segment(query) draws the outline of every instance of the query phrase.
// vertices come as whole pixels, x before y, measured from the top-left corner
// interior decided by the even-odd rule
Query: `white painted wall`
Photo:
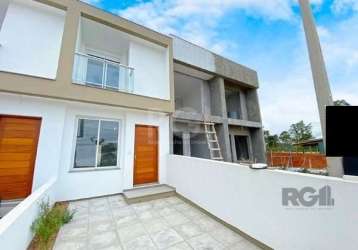
[[[85,104],[72,104],[68,106],[66,117],[62,144],[63,144],[59,174],[58,189],[58,200],[70,200],[110,194],[119,193],[126,189],[133,187],[133,170],[134,148],[134,128],[135,124],[142,124],[159,126],[160,140],[159,144],[160,152],[160,160],[159,164],[160,172],[160,181],[165,183],[165,164],[164,162],[169,151],[169,119],[167,116],[137,111],[130,111],[123,109],[106,107],[102,106]],[[122,125],[120,135],[120,140],[121,144],[119,148],[120,156],[120,169],[83,171],[72,171],[73,162],[76,130],[76,120],[79,116],[120,120]]]
[[[252,170],[242,165],[182,156],[169,155],[168,159],[167,180],[169,184],[175,187],[178,193],[189,199],[209,212],[246,233],[256,239],[275,249],[291,250],[346,249],[357,249],[358,241],[357,233],[358,229],[358,201],[356,197],[358,190],[358,182],[349,181],[337,178],[310,175],[274,170]],[[335,200],[335,207],[328,209],[313,208],[309,209],[288,209],[281,205],[282,196],[281,191],[283,187],[292,187],[300,189],[307,186],[320,188],[328,184],[332,189],[332,195]]]
[[[33,236],[30,230],[31,225],[38,215],[39,210],[39,206],[42,201],[49,201],[51,205],[55,202],[56,198],[55,184],[56,180],[55,178],[51,178],[43,185],[13,209],[4,217],[0,221],[0,243],[1,249],[8,250],[23,250],[27,248],[31,241]]]
[[[136,124],[159,126],[159,180],[162,184],[166,182],[166,159],[169,152],[169,117],[161,113],[137,111],[127,109],[82,103],[64,101],[10,94],[6,94],[0,93],[0,114],[38,117],[42,118],[38,148],[33,181],[33,192],[53,177],[58,177],[56,193],[59,200],[69,200],[120,193],[125,189],[133,188],[134,133]],[[78,172],[70,171],[73,163],[76,130],[76,118],[79,116],[114,119],[122,121],[121,141],[119,150],[120,152],[120,169],[88,171],[84,171]]]
[[[65,104],[57,101],[52,101],[41,98],[31,97],[19,95],[0,93],[0,114],[14,115],[36,117],[41,117],[42,119],[35,166],[32,190],[34,191],[48,181],[52,177],[56,177],[56,174],[60,166],[60,158],[62,143],[62,137],[66,108]]]
[[[170,99],[170,87],[169,66],[169,62],[168,49],[155,45],[153,45],[148,42],[130,41],[129,54],[129,66],[135,68],[134,75],[134,93],[137,94],[168,100]]]
[[[0,71],[5,71],[47,78],[55,79],[57,71],[59,57],[63,32],[65,15],[65,11],[33,1],[23,0],[13,0],[9,6],[0,34]]]
[[[128,65],[128,60],[129,40],[131,35],[103,24],[89,19],[84,17],[81,17],[79,25],[79,29],[77,39],[76,50],[83,53],[87,53],[95,55],[109,59],[119,62],[124,65]]]
[[[135,112],[127,113],[126,118],[126,139],[125,164],[126,168],[124,174],[124,189],[128,189],[133,187],[133,171],[134,153],[135,125],[149,125],[158,127],[159,137],[159,167],[158,165],[159,174],[158,178],[160,183],[166,183],[167,157],[170,151],[169,136],[169,116],[162,114],[153,113],[147,112],[139,112]]]
[[[166,172],[165,165],[166,158],[169,153],[169,117],[159,114],[136,111],[129,111],[124,109],[86,104],[72,104],[67,111],[63,139],[63,148],[61,156],[61,167],[59,171],[58,192],[58,200],[69,200],[120,193],[125,189],[133,188],[133,171],[134,149],[134,134],[135,124],[142,124],[159,126],[159,152],[160,156],[159,161],[159,178],[160,182],[165,183]],[[121,138],[120,153],[120,169],[77,171],[71,171],[73,163],[76,129],[76,120],[78,116],[84,116],[111,119],[119,119],[123,122],[120,134]]]
[[[120,169],[103,170],[72,171],[77,130],[76,129],[76,120],[79,116],[84,117],[113,119],[118,120],[123,120],[124,116],[124,113],[113,109],[94,105],[80,104],[76,103],[68,106],[68,108],[65,120],[65,128],[63,136],[63,146],[61,156],[61,168],[59,169],[58,192],[58,200],[70,200],[119,193],[123,191],[123,156],[124,132],[122,127],[119,134],[121,145],[119,145],[119,158]]]

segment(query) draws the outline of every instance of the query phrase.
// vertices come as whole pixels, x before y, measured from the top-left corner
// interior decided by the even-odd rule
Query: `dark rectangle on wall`
[[[358,106],[327,106],[326,111],[326,155],[333,157],[358,157]]]

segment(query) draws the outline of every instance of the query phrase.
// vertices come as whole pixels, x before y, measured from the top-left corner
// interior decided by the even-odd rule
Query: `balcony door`
[[[88,84],[116,90],[120,89],[119,83],[120,83],[120,61],[113,61],[106,58],[103,58],[92,55],[89,55],[87,63],[86,78],[86,83]]]
[[[136,185],[158,182],[158,127],[142,125],[135,125],[135,148],[134,167],[134,171],[133,184]]]

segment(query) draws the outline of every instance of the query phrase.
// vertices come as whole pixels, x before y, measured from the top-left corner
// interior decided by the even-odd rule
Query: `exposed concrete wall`
[[[258,96],[256,88],[251,90],[251,89],[246,91],[246,103],[248,119],[249,121],[260,122],[261,122],[261,115],[260,110]]]
[[[261,122],[256,122],[245,120],[243,120],[231,119],[230,118],[228,119],[229,125],[237,126],[241,126],[251,128],[262,128],[262,126]]]
[[[221,150],[224,161],[226,161],[231,162],[232,160],[231,149],[229,137],[229,131],[228,124],[227,120],[224,120],[223,124],[217,124],[215,127]]]
[[[212,115],[215,115],[220,116],[226,118],[227,116],[226,104],[225,99],[225,94],[224,79],[220,77],[216,77],[209,82],[210,86],[211,98],[211,109]]]
[[[246,93],[242,90],[240,92],[240,101],[241,115],[241,119],[246,120],[248,120],[247,103],[246,97]]]
[[[190,138],[190,133],[186,132],[185,131],[182,135],[183,141],[183,154],[186,156],[191,156]]]
[[[250,129],[251,140],[253,152],[253,160],[261,163],[266,162],[265,145],[263,133],[263,129],[259,128],[261,129]]]
[[[208,81],[202,80],[200,86],[200,95],[194,95],[201,103],[201,113],[196,113],[199,108],[192,106],[193,112],[183,112],[177,109],[173,116],[174,118],[174,131],[182,131],[186,133],[199,133],[197,127],[192,124],[197,124],[206,121],[214,122],[222,154],[225,161],[231,162],[237,153],[232,151],[232,146],[230,140],[230,136],[229,123],[231,127],[246,127],[247,129],[249,156],[252,161],[264,162],[265,158],[265,154],[260,111],[257,92],[258,82],[256,72],[228,60],[211,52],[179,38],[173,37],[174,60],[182,66],[181,71],[191,75],[190,70],[201,72],[214,75],[213,79],[206,75]],[[184,147],[190,147],[186,149],[186,155],[192,155],[196,156],[201,152],[200,157],[206,158],[206,154],[195,148],[193,153],[193,145],[184,142]],[[237,91],[237,95],[230,98],[226,98],[225,87],[232,87]],[[238,115],[231,119],[228,118],[228,111],[235,111]],[[186,91],[197,92],[192,88],[198,88],[194,84],[188,86]],[[181,83],[175,82],[175,86],[180,86]],[[208,151],[208,146],[204,144],[206,150]],[[185,127],[183,121],[187,121]],[[200,75],[196,73],[193,77]]]
[[[258,80],[257,73],[253,70],[239,64],[231,61],[210,51],[191,43],[184,40],[178,37],[173,36],[173,41],[174,59],[183,63],[202,70],[208,72],[214,73],[219,76],[220,76],[240,82],[247,86],[257,88],[258,86]]]
[[[202,108],[204,115],[211,115],[211,95],[210,86],[209,82],[205,81],[203,81],[202,87],[201,91],[202,90],[201,96],[202,102]]]
[[[237,129],[230,130],[229,125],[233,128],[246,127],[248,138],[248,148],[251,161],[265,162],[265,152],[263,135],[262,130],[261,117],[257,93],[256,89],[248,89],[244,90],[238,87],[239,96],[231,101],[227,104],[225,93],[225,82],[223,78],[219,77],[215,77],[209,81],[202,81],[200,96],[196,97],[201,100],[202,108],[202,113],[197,114],[186,112],[175,112],[174,117],[173,132],[183,132],[183,144],[185,155],[190,156],[190,155],[199,156],[203,158],[207,158],[206,152],[202,149],[195,148],[193,153],[193,146],[190,140],[188,133],[205,133],[203,127],[199,125],[200,122],[209,121],[216,123],[216,130],[220,147],[224,160],[230,162],[236,159],[236,152],[232,151],[232,146],[230,140],[230,133],[234,133]],[[229,109],[236,110],[241,113],[240,119],[227,119],[227,105]],[[205,151],[208,151],[208,146],[204,142]],[[187,124],[182,121],[187,119]],[[175,83],[177,86],[181,83]]]

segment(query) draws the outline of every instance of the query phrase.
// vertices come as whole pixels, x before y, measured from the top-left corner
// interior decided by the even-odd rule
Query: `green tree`
[[[310,123],[306,125],[301,119],[301,121],[291,125],[289,131],[290,137],[292,138],[293,142],[297,143],[303,141],[308,140],[313,138],[312,131],[312,127],[311,123]]]
[[[292,143],[292,139],[290,133],[288,131],[285,131],[281,132],[281,133],[279,137],[280,143],[288,145]]]
[[[266,145],[267,150],[271,150],[277,148],[279,145],[279,138],[276,134],[274,135],[270,135],[270,133],[267,129],[265,132],[264,130],[264,137]]]
[[[337,106],[350,106],[350,105],[346,100],[342,99],[340,100],[338,100],[334,101],[334,105]]]

